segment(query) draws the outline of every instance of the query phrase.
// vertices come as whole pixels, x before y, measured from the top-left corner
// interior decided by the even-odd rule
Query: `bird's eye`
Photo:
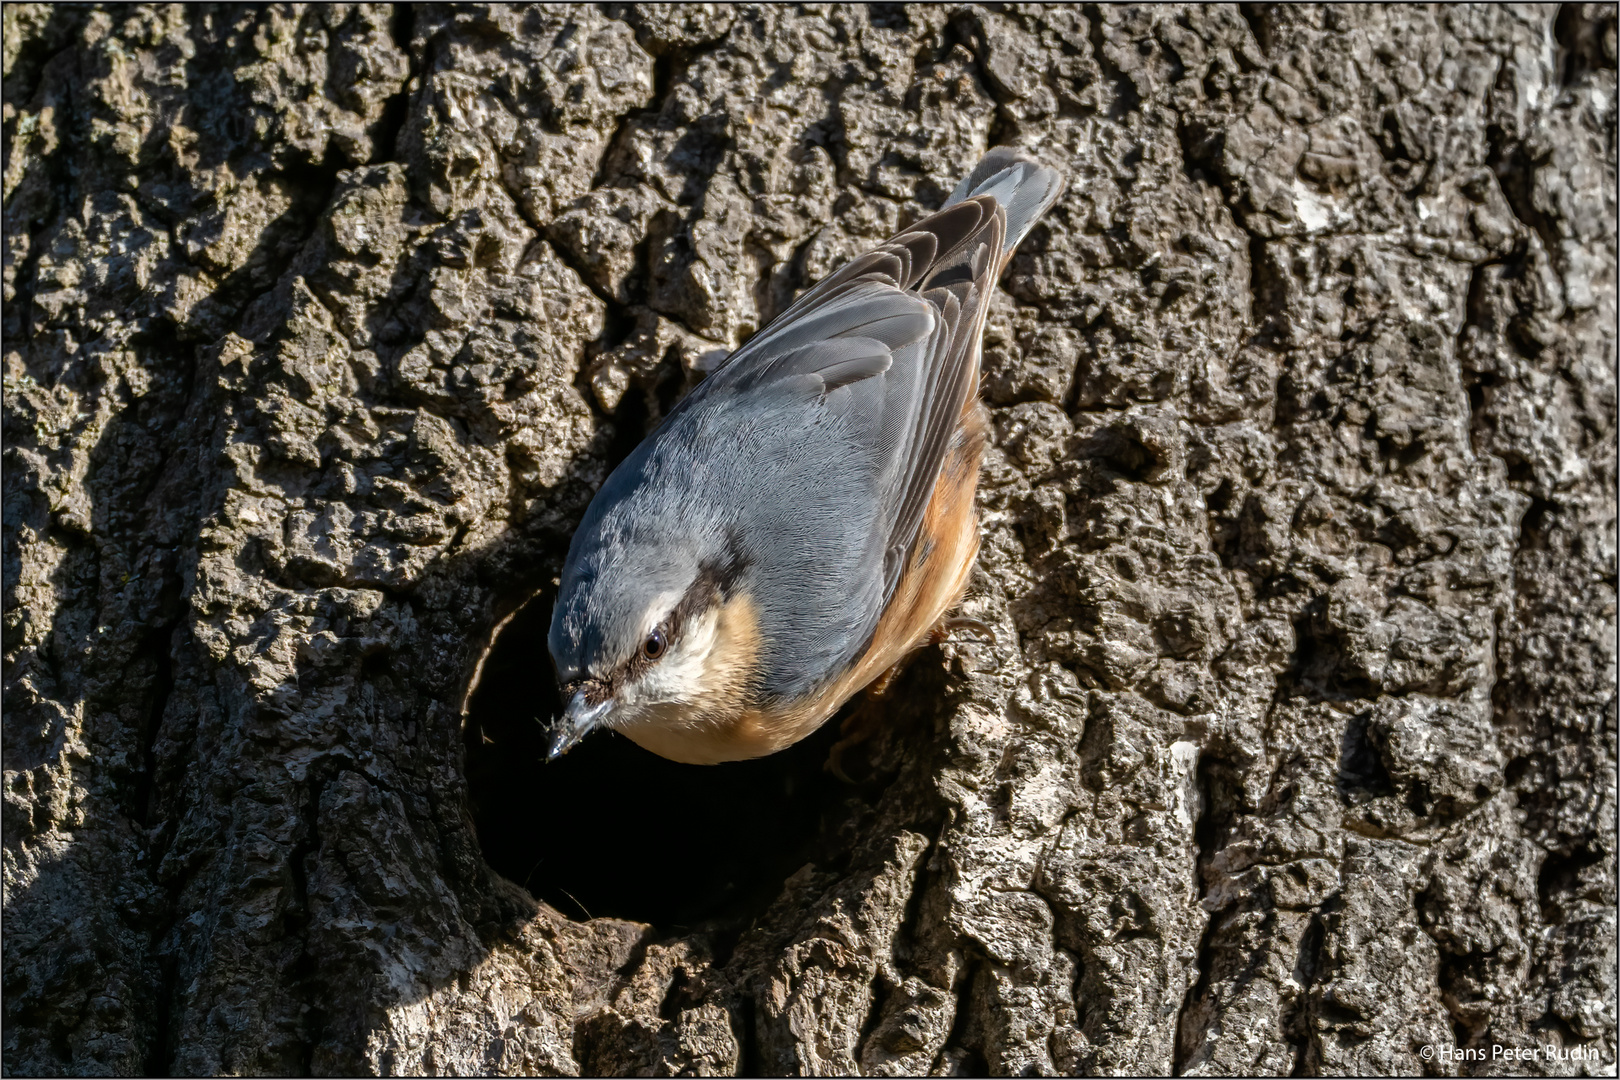
[[[667,642],[663,631],[655,629],[647,635],[641,646],[641,650],[644,657],[649,660],[657,660],[664,654],[667,648]]]

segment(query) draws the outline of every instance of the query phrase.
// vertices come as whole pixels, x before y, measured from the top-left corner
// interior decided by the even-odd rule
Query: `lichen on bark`
[[[1612,1071],[1616,1053],[1616,18],[1614,5],[1390,7],[1006,5],[6,6],[4,13],[4,1070],[9,1073],[1283,1074],[1483,1071],[1423,1048],[1561,1045],[1593,1056],[1513,1063],[1519,1072]],[[594,488],[716,356],[731,350],[838,263],[937,206],[988,145],[1023,144],[1069,175],[1068,192],[1011,263],[985,331],[983,390],[995,431],[980,491],[984,547],[964,608],[997,636],[925,649],[876,709],[884,721],[838,782],[820,768],[836,726],[776,759],[707,769],[666,764],[605,736],[544,767],[540,725],[558,706],[542,641],[553,578]]]

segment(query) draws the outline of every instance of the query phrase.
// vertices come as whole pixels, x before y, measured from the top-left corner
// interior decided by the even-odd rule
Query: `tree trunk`
[[[612,5],[537,8],[6,6],[4,62],[4,1065],[7,1073],[1419,1073],[1613,1071],[1616,1046],[1616,8],[686,6]],[[558,702],[544,643],[554,579],[591,492],[690,384],[821,275],[939,204],[988,145],[1024,144],[1069,175],[1068,192],[1011,263],[986,329],[983,388],[995,428],[980,495],[984,547],[964,609],[997,635],[924,649],[885,696],[852,706],[877,734],[844,757],[850,783],[822,769],[838,723],[783,755],[725,767],[677,766],[603,735],[551,766],[539,754]]]

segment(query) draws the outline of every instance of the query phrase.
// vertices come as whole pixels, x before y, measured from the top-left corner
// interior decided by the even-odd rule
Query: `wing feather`
[[[718,393],[768,393],[775,384],[789,392],[848,393],[839,411],[868,421],[861,445],[880,477],[884,599],[891,596],[914,544],[949,442],[977,385],[978,342],[1004,236],[1003,219],[992,196],[970,198],[917,223],[883,245],[855,259],[807,293],[721,365],[677,407],[676,413]]]
[[[980,343],[989,298],[1012,244],[1056,198],[1062,179],[1030,160],[1002,155],[976,171],[944,208],[853,260],[808,291],[716,369],[668,417],[720,394],[813,393],[829,408],[860,424],[858,452],[870,456],[858,472],[877,477],[883,559],[883,606],[893,594],[916,540],[947,450],[971,396],[977,392]],[[1018,235],[1008,236],[1008,205],[1016,215]]]

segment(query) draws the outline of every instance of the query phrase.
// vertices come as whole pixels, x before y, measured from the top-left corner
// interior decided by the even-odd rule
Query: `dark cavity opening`
[[[547,591],[522,608],[498,635],[471,701],[464,736],[473,819],[485,859],[490,867],[572,918],[615,917],[647,922],[666,930],[753,916],[779,894],[784,879],[818,856],[823,821],[840,817],[854,791],[823,770],[830,746],[838,739],[838,717],[795,746],[764,759],[711,766],[682,765],[651,754],[620,735],[596,732],[556,763],[545,762],[547,733],[562,707],[546,643],[553,598]]]

